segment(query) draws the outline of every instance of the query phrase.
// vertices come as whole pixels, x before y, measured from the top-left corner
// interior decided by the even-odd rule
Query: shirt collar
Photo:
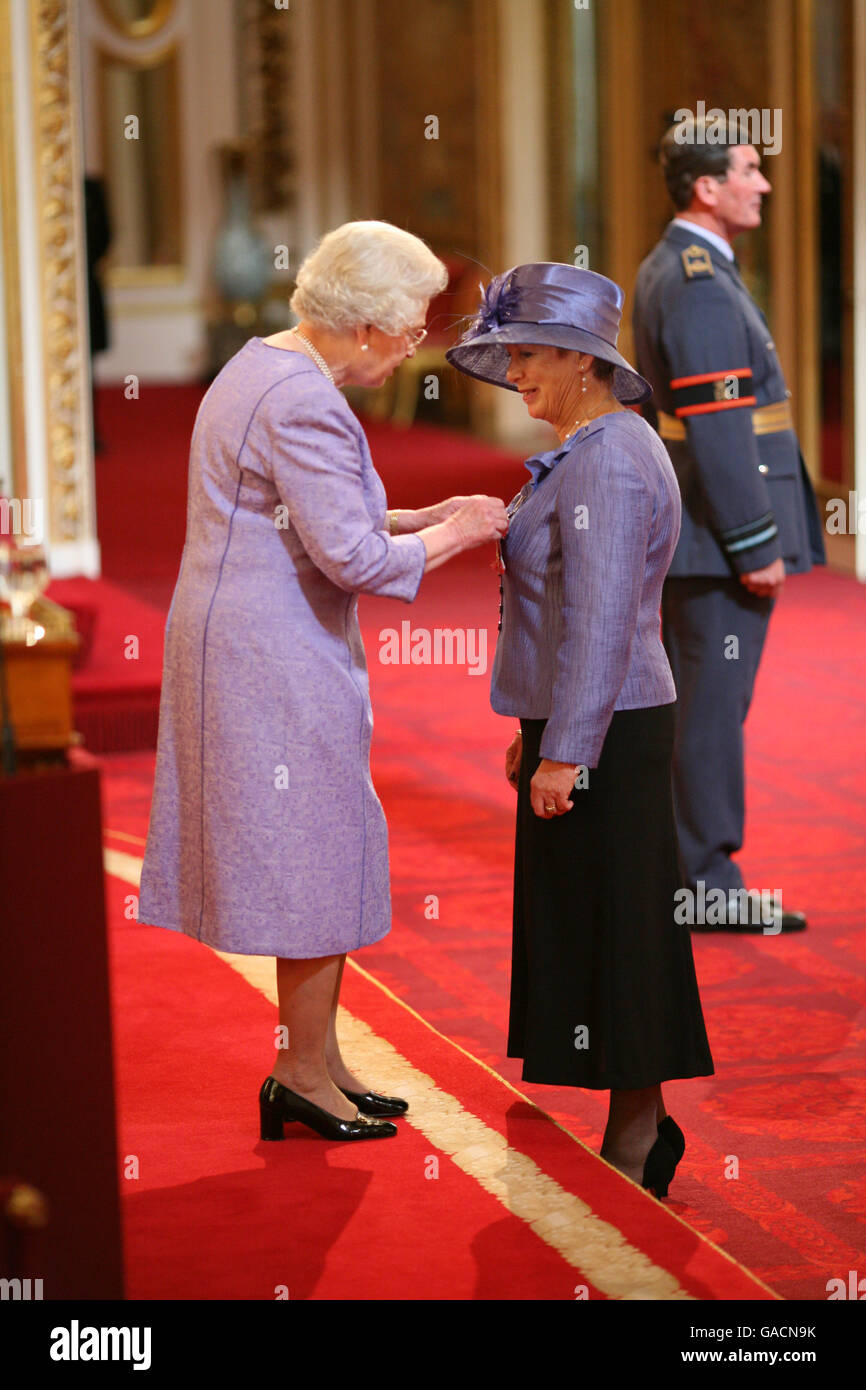
[[[554,449],[536,454],[527,459],[525,465],[531,476],[533,492],[546,476],[557,465],[561,458],[570,452],[578,440],[582,440],[604,425],[604,415],[589,422]]]
[[[706,240],[726,257],[732,263],[735,259],[735,254],[729,242],[717,234],[682,217],[676,217],[672,220],[671,225],[680,227]]]

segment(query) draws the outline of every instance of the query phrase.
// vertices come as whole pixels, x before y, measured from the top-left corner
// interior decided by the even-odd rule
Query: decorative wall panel
[[[78,251],[84,237],[81,223],[82,173],[78,137],[78,111],[77,70],[75,54],[74,11],[67,0],[34,0],[31,10],[34,163],[36,214],[42,274],[42,342],[46,424],[46,501],[48,538],[53,545],[88,539],[92,522],[89,422],[83,386],[87,328]]]
[[[452,251],[490,263],[495,262],[494,231],[497,209],[491,206],[495,188],[498,130],[495,105],[491,97],[494,49],[489,7],[481,0],[428,0],[424,5],[407,5],[404,0],[378,0],[376,7],[376,47],[379,120],[380,216],[422,236],[439,252]]]

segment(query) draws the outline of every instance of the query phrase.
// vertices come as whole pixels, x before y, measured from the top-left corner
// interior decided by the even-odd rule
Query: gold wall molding
[[[6,480],[10,495],[21,498],[29,496],[25,421],[18,220],[19,214],[18,183],[16,164],[14,96],[10,0],[0,0],[0,209],[2,216],[3,296],[5,324],[6,360],[4,366],[7,388],[9,415],[10,466]]]
[[[254,213],[277,213],[284,216],[295,202],[295,161],[293,145],[294,106],[292,17],[289,10],[260,4],[258,0],[241,0],[237,10],[238,40],[242,78],[241,103],[241,122],[244,142],[248,148],[248,177]]]
[[[30,9],[33,100],[33,164],[35,209],[41,276],[42,373],[45,393],[46,501],[49,540],[54,544],[89,540],[92,517],[89,468],[90,441],[84,434],[90,419],[84,396],[85,357],[88,332],[79,257],[83,241],[81,153],[77,136],[78,92],[71,87],[71,74],[76,73],[74,12],[67,0],[35,0]]]
[[[602,175],[600,204],[604,252],[604,265],[595,267],[619,284],[626,293],[625,311],[618,342],[619,351],[633,360],[634,345],[631,312],[635,274],[647,247],[646,209],[653,204],[636,196],[639,178],[646,177],[643,167],[647,151],[635,134],[646,129],[647,114],[641,39],[642,13],[638,0],[613,0],[612,4],[599,8],[599,167]],[[651,168],[651,176],[661,181],[657,169]],[[636,217],[635,204],[643,211]]]

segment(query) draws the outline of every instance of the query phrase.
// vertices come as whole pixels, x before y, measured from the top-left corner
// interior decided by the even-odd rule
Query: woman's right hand
[[[483,495],[474,495],[455,511],[445,524],[453,527],[459,536],[461,549],[473,548],[485,543],[499,540],[506,534],[508,527],[505,503],[500,499]]]
[[[522,757],[522,736],[519,730],[506,751],[505,760],[505,771],[507,779],[516,791],[517,789]]]

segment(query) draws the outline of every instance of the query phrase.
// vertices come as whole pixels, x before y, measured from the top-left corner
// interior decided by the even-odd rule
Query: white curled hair
[[[449,279],[446,268],[421,239],[402,229],[382,221],[348,222],[324,235],[300,266],[289,307],[300,318],[336,332],[371,323],[389,335],[398,335],[415,325],[428,300],[445,288]]]

